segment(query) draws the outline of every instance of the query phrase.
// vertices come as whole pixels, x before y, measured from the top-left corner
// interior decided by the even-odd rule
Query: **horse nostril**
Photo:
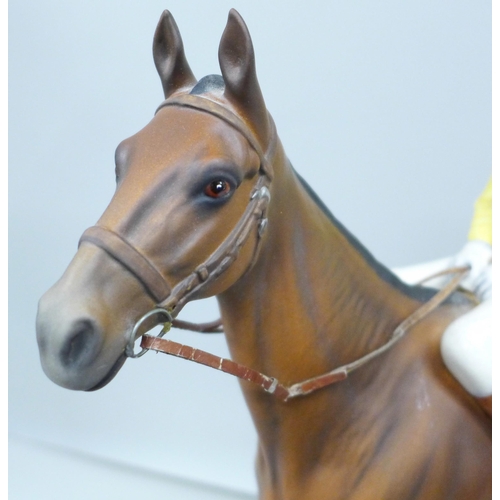
[[[98,342],[97,327],[90,319],[82,319],[74,323],[67,340],[60,352],[62,364],[66,367],[78,365],[83,365],[85,361],[92,358],[92,354]]]

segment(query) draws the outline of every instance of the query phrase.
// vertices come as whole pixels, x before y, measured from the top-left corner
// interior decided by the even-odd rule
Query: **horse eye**
[[[231,185],[227,181],[220,179],[213,181],[206,186],[204,192],[208,196],[214,198],[220,198],[228,194],[231,190]]]

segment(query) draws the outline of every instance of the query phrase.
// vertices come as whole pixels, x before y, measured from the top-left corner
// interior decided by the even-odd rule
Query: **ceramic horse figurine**
[[[120,144],[116,153],[117,190],[96,226],[85,232],[76,255],[60,280],[40,300],[36,331],[44,370],[54,382],[72,390],[96,390],[110,381],[125,361],[130,334],[138,319],[159,305],[175,317],[186,301],[216,295],[231,356],[236,361],[289,384],[322,374],[359,358],[385,344],[396,326],[422,306],[436,291],[404,284],[373,258],[333,216],[291,166],[276,135],[257,80],[253,48],[248,29],[238,13],[232,9],[220,43],[219,58],[222,76],[209,76],[197,81],[188,65],[179,32],[171,14],[164,11],[155,34],[153,51],[166,99],[148,126]],[[261,499],[491,499],[491,421],[446,370],[440,358],[439,343],[442,332],[451,321],[474,306],[458,292],[408,331],[397,344],[340,382],[285,402],[252,383],[240,383],[259,435],[257,467]]]

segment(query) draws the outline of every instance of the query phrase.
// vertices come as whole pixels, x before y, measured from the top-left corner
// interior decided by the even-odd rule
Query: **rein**
[[[216,356],[208,352],[172,341],[161,337],[174,325],[168,312],[162,309],[156,309],[148,313],[139,320],[134,329],[132,339],[141,323],[154,314],[164,315],[167,319],[165,326],[158,336],[143,335],[140,344],[142,351],[134,357],[140,356],[148,350],[152,350],[189,360],[216,369],[255,384],[284,402],[296,397],[307,395],[320,389],[346,379],[349,374],[387,351],[403,338],[410,328],[426,317],[450,297],[459,287],[460,283],[469,271],[470,267],[460,267],[447,270],[428,277],[423,281],[427,281],[443,274],[457,274],[448,284],[397,326],[385,344],[356,360],[326,373],[288,386],[282,384],[277,379],[230,360]]]

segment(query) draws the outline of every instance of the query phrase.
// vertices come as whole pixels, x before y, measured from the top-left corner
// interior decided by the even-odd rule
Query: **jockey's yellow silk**
[[[474,207],[474,214],[468,238],[470,240],[480,240],[492,244],[492,180],[491,177],[486,187],[480,196],[476,201]]]

